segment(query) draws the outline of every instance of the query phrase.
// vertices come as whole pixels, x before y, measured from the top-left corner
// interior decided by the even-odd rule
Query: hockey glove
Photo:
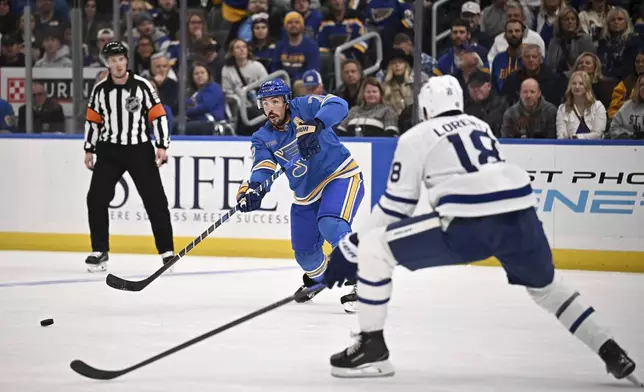
[[[248,212],[259,209],[261,206],[261,202],[266,193],[264,190],[260,191],[258,189],[261,183],[257,182],[249,182],[251,183],[244,182],[238,190],[237,195],[237,201],[239,206],[239,210],[243,212]]]
[[[357,277],[358,247],[358,240],[357,233],[351,233],[342,238],[329,256],[327,262],[328,264],[324,274],[324,281],[328,288],[331,288],[335,285],[341,287],[345,281],[355,281]]]
[[[314,155],[320,152],[321,150],[318,138],[319,130],[323,125],[318,119],[313,122],[305,122],[299,125],[296,130],[297,145],[302,159],[307,160],[311,158]]]

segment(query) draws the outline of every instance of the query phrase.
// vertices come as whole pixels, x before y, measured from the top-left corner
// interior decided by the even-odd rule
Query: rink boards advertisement
[[[555,261],[561,268],[571,268],[644,272],[644,144],[580,143],[539,143],[505,142],[503,151],[507,160],[518,164],[530,173],[538,200],[537,209],[555,253]],[[91,173],[83,164],[82,140],[75,136],[59,138],[0,137],[0,162],[2,169],[2,202],[0,206],[0,249],[35,249],[89,251],[86,199]],[[175,238],[175,248],[179,250],[215,222],[234,205],[237,188],[247,178],[252,164],[249,138],[206,138],[197,140],[175,138],[169,151],[169,162],[160,170],[169,205]],[[292,194],[284,176],[277,179],[271,191],[265,198],[260,211],[247,214],[236,214],[193,250],[190,254],[253,257],[292,257],[290,246],[290,213]],[[116,252],[154,252],[150,226],[143,204],[130,177],[126,174],[117,185],[109,211],[112,250]],[[395,139],[366,140],[345,142],[362,169],[366,191],[354,225],[360,227],[384,190],[395,145]]]

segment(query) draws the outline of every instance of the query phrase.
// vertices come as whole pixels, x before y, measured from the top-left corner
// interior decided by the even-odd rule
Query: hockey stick
[[[153,357],[122,370],[102,370],[93,367],[80,360],[75,360],[70,363],[70,368],[80,375],[93,379],[100,380],[108,380],[116,378],[161,359],[215,335],[265,313],[287,304],[296,299],[300,299],[308,294],[321,291],[326,287],[324,283],[320,283],[311,287],[306,290],[292,295],[265,307],[248,314],[229,323],[208,332],[163,352]]]
[[[239,210],[239,206],[236,205],[226,213],[216,222],[209,227],[176,255],[167,263],[147,278],[139,281],[132,281],[121,278],[110,273],[106,278],[106,284],[111,287],[119,290],[130,291],[141,291],[151,283],[183,257],[215,230],[225,222]],[[274,181],[283,173],[295,164],[298,159],[297,157],[288,162],[261,184],[258,189],[260,191],[271,186]]]

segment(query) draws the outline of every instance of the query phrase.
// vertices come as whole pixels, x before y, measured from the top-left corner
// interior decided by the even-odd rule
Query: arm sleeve
[[[146,98],[145,100],[148,118],[148,120],[152,127],[156,142],[156,147],[167,149],[170,143],[170,132],[165,109],[159,97],[149,81],[143,80],[144,85],[143,88]]]
[[[233,77],[232,67],[230,66],[224,66],[222,69],[222,90],[223,90],[225,94],[235,94],[234,88]]]
[[[391,108],[387,108],[389,109],[385,111],[383,121],[384,129],[386,136],[394,137],[399,135],[400,133],[398,126],[398,122],[399,118],[398,114]]]
[[[557,139],[568,139],[567,126],[565,119],[565,105],[561,104],[557,110],[556,119],[556,127]]]
[[[340,123],[348,114],[348,103],[343,99],[331,94],[329,94],[323,97],[316,95],[309,95],[306,99],[306,104],[310,107],[312,112],[315,113],[314,118],[319,120],[323,123],[325,128],[330,128]]]
[[[277,168],[277,164],[271,151],[266,146],[259,136],[254,134],[251,139],[251,154],[253,161],[253,168],[252,166],[249,182],[263,182],[273,174]]]
[[[611,139],[627,139],[631,138],[631,133],[626,127],[624,119],[623,111],[624,105],[620,110],[618,110],[613,119],[610,126],[609,133]]]
[[[218,89],[214,87],[213,83],[210,85],[200,90],[196,98],[196,104],[186,110],[186,115],[189,117],[197,116],[206,113],[210,112],[216,108],[218,96],[217,91]]]
[[[99,94],[102,94],[101,83],[95,85],[90,95],[86,111],[85,134],[84,150],[87,152],[94,152],[96,147],[100,132],[103,125],[103,118],[101,114],[100,104],[98,98]]]

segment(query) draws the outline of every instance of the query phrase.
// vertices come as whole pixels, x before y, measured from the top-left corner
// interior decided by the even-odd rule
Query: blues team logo
[[[135,97],[127,97],[125,103],[125,107],[127,111],[133,113],[137,112],[141,110],[141,101],[139,98]]]

